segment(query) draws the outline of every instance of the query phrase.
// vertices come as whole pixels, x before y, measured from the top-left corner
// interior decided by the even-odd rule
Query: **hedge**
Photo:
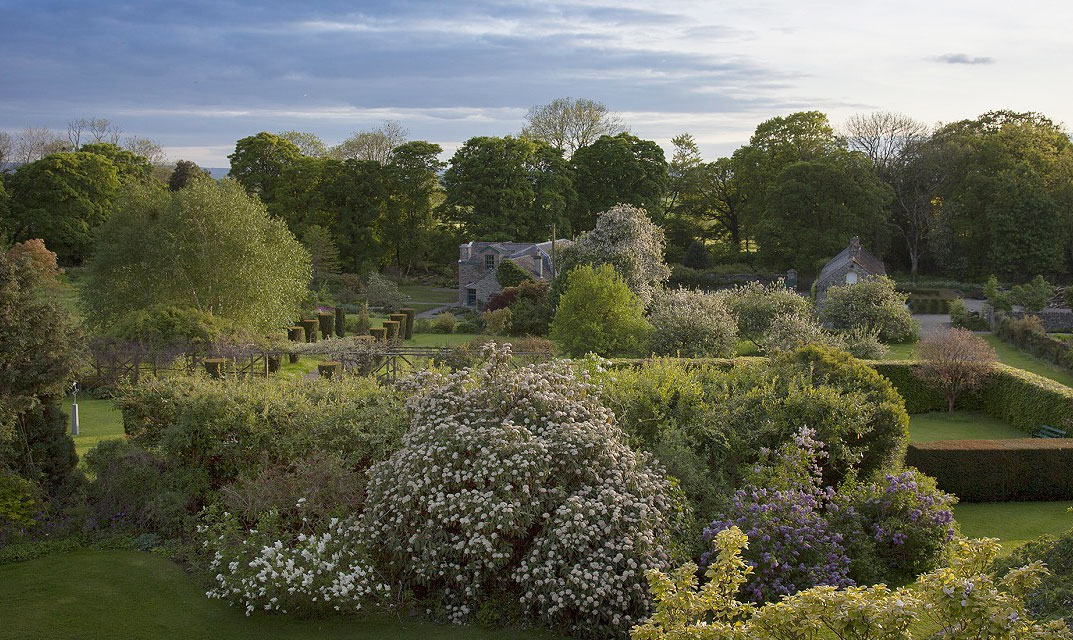
[[[1009,440],[976,440],[932,442],[910,444],[905,462],[936,478],[939,487],[945,491],[953,493],[963,502],[982,502],[1024,500],[1073,500],[1073,475],[1069,471],[1073,466],[1073,439],[1026,438]]]
[[[982,388],[959,397],[955,405],[957,409],[982,411],[993,417],[1004,421],[1029,434],[1034,433],[1044,424],[1067,430],[1073,428],[1073,389],[1038,375],[1002,364],[995,364],[995,371]],[[915,361],[869,361],[870,365],[891,381],[905,399],[907,411],[914,413],[947,410],[943,394],[919,380],[912,371],[920,364]]]

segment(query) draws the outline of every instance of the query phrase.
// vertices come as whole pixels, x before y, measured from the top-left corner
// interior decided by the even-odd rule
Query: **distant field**
[[[915,442],[927,442],[947,440],[980,439],[1012,439],[1028,437],[1024,432],[1000,420],[991,417],[981,412],[955,411],[952,415],[945,412],[934,412],[910,415],[910,441]]]

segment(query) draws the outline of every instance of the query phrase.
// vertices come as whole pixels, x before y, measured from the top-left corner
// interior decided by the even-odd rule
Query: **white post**
[[[72,403],[71,412],[71,433],[73,437],[79,435],[79,416],[78,407],[77,403]]]

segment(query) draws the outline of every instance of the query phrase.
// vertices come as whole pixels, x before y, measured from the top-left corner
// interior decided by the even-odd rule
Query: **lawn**
[[[110,400],[102,399],[95,399],[84,396],[78,399],[79,413],[80,434],[74,438],[77,454],[81,457],[101,440],[120,438],[124,435],[121,413]],[[65,413],[70,420],[70,400],[65,400],[63,407]]]
[[[1006,342],[991,334],[982,336],[995,349],[999,362],[1037,374],[1073,388],[1073,375],[1054,364],[1035,357]]]
[[[400,292],[409,297],[411,301],[406,304],[413,308],[419,313],[433,309],[446,304],[453,304],[458,302],[458,289],[449,289],[419,284],[399,285]]]
[[[335,617],[311,621],[256,612],[247,618],[241,610],[207,598],[202,587],[173,562],[154,554],[132,551],[80,551],[0,566],[0,591],[6,595],[0,601],[0,639],[140,638],[182,638],[190,640],[326,640],[363,638],[389,640],[417,639],[424,640],[551,640],[557,637],[544,632],[516,630],[495,631],[476,628],[427,624],[383,614],[362,618]]]
[[[965,503],[956,505],[954,509],[956,521],[961,525],[961,533],[968,537],[996,537],[1002,541],[1004,553],[1009,553],[1023,544],[1044,534],[1057,534],[1073,528],[1073,513],[1068,512],[1073,502],[1006,502],[1004,503]]]
[[[992,334],[982,334],[983,338],[995,349],[998,361],[1004,364],[1031,372],[1073,388],[1073,375],[1058,366],[1035,357],[1000,339]],[[908,344],[896,344],[888,345],[889,351],[884,360],[904,360],[913,359],[916,354],[917,342]]]
[[[998,439],[1012,439],[1028,437],[1024,432],[1002,421],[980,412],[964,411],[956,411],[952,414],[945,412],[934,412],[911,415],[909,428],[911,442],[929,442],[945,440]]]

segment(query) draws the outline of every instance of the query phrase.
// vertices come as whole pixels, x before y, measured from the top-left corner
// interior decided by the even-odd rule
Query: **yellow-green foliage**
[[[1039,584],[1048,571],[1038,562],[1013,570],[998,580],[988,570],[1001,548],[997,540],[959,540],[950,566],[920,576],[912,586],[891,590],[884,585],[840,589],[830,586],[816,587],[763,606],[737,601],[737,592],[751,570],[740,557],[749,540],[736,526],[718,533],[713,542],[716,554],[705,574],[707,582],[697,587],[696,566],[689,563],[668,575],[653,569],[647,573],[656,608],[651,617],[631,631],[632,640],[818,640],[828,638],[871,640],[899,640],[915,638],[988,638],[1014,640],[1068,639],[1073,637],[1062,621],[1038,622],[1029,617],[1024,604],[1024,595]]]
[[[28,527],[33,525],[35,515],[39,506],[35,497],[35,487],[33,483],[10,471],[0,469],[0,533],[9,526],[22,527]]]
[[[632,292],[624,279],[608,263],[596,268],[584,264],[568,273],[566,286],[550,328],[550,337],[571,355],[583,355],[590,352],[607,357],[615,356],[638,355],[646,343],[653,327],[644,319],[644,307],[639,297]]]

